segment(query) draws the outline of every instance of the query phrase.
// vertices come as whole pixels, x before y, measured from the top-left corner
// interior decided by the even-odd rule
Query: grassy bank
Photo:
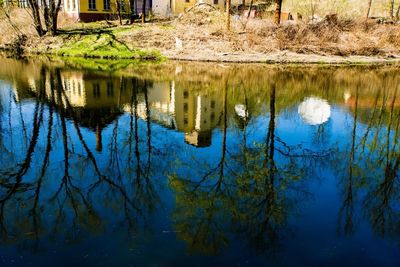
[[[130,25],[120,25],[115,22],[78,23],[61,16],[59,34],[54,36],[37,37],[27,14],[15,10],[12,16],[14,24],[12,28],[7,20],[0,20],[0,47],[6,47],[15,42],[18,35],[26,35],[27,39],[23,46],[24,50],[27,54],[47,54],[60,56],[111,59],[162,60],[165,58],[177,60],[235,62],[293,63],[344,64],[386,63],[400,61],[400,24],[380,24],[372,22],[339,19],[331,20],[323,19],[317,22],[309,23],[303,21],[282,23],[279,27],[269,20],[259,19],[243,20],[232,17],[231,30],[227,31],[224,27],[224,14],[217,10],[199,6],[173,20]]]

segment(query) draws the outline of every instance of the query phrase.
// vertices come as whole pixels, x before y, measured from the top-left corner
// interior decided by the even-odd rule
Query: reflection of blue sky
[[[84,242],[75,244],[65,242],[66,237],[60,238],[56,244],[49,240],[43,242],[48,248],[34,260],[42,263],[77,262],[83,258],[92,264],[106,265],[133,261],[137,264],[164,262],[173,265],[179,265],[186,261],[204,264],[225,262],[245,264],[249,259],[252,264],[266,264],[264,255],[256,255],[246,245],[240,237],[229,234],[231,241],[227,250],[218,258],[186,254],[187,245],[173,233],[174,227],[170,217],[175,203],[175,196],[167,182],[167,176],[172,170],[184,175],[195,175],[207,171],[200,169],[206,166],[214,166],[220,158],[223,139],[223,131],[220,126],[213,130],[211,146],[199,148],[184,143],[184,133],[169,129],[151,122],[152,163],[153,167],[152,178],[160,200],[155,209],[148,219],[151,229],[136,232],[131,243],[127,240],[126,225],[122,223],[124,215],[120,212],[121,206],[112,206],[116,202],[114,194],[105,186],[93,194],[94,208],[103,216],[106,228],[93,238],[86,229],[78,229],[75,235],[88,237]],[[289,223],[294,227],[294,233],[285,240],[283,255],[279,260],[284,265],[291,266],[295,264],[310,266],[326,263],[333,266],[340,265],[344,257],[350,265],[370,264],[394,266],[398,262],[396,246],[390,241],[378,238],[373,233],[369,224],[357,214],[359,219],[355,235],[348,239],[337,235],[337,218],[338,208],[341,204],[341,193],[340,178],[334,170],[335,165],[318,172],[319,177],[304,177],[304,184],[311,197],[300,203]],[[297,107],[293,107],[277,115],[276,124],[276,136],[291,146],[301,145],[313,151],[333,148],[344,154],[349,146],[353,122],[353,114],[347,110],[333,104],[329,120],[321,126],[309,126],[298,116]],[[130,188],[130,193],[135,191],[135,185],[130,183],[136,173],[126,171],[137,163],[133,152],[130,157],[127,146],[131,116],[125,113],[103,130],[103,152],[95,152],[96,136],[92,130],[80,127],[82,134],[89,148],[94,154],[101,171],[110,176],[118,174],[116,163],[110,166],[110,158],[114,156],[122,172],[121,183]],[[2,137],[6,147],[14,146],[10,157],[0,163],[1,169],[9,168],[22,160],[27,147],[20,119],[22,114],[27,132],[27,137],[31,136],[34,105],[34,101],[26,101],[21,105],[12,105],[11,119],[13,127],[7,128],[7,114],[10,95],[6,85],[0,84],[1,100],[4,108],[1,122],[4,130]],[[97,176],[92,166],[85,157],[86,152],[79,140],[73,123],[67,119],[68,138],[73,147],[73,155],[70,160],[70,174],[76,186],[86,189],[96,181]],[[54,194],[58,187],[63,173],[63,151],[62,136],[59,117],[55,114],[54,129],[48,179],[44,183],[41,198],[42,204]],[[264,143],[270,118],[265,114],[251,119],[247,128],[247,146],[251,148],[257,143]],[[227,141],[228,159],[240,152],[243,139],[243,132],[231,121],[227,129]],[[23,182],[32,182],[38,173],[45,147],[46,127],[42,127],[31,168]],[[147,158],[147,126],[145,120],[139,119],[138,126],[140,162],[145,167]],[[22,255],[30,260],[34,257],[28,252],[20,252],[16,246],[5,246],[2,253],[16,257]],[[118,134],[115,142],[118,152],[112,156],[110,147],[116,130]],[[47,211],[44,220],[50,225],[56,210]],[[365,130],[365,125],[358,123],[358,135]],[[319,140],[317,135],[323,126],[323,135]],[[45,112],[44,126],[47,126],[47,106]],[[276,158],[278,162],[284,158],[277,153]],[[179,168],[181,163],[191,168]],[[373,256],[379,255],[379,260]]]

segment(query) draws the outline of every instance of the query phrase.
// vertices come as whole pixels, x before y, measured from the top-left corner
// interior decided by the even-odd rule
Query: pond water
[[[23,61],[1,58],[0,67],[0,266],[7,266],[261,266],[400,266],[400,171],[400,118],[400,78],[398,67],[336,67],[240,65],[172,63],[128,65],[123,62],[38,60]]]

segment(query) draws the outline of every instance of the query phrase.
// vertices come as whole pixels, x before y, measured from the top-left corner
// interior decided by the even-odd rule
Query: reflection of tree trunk
[[[386,144],[386,166],[388,167],[390,163],[390,159],[391,153],[393,153],[390,148],[390,143],[392,127],[393,119],[395,111],[394,108],[397,95],[397,87],[396,87],[392,101],[390,111],[390,115],[387,129]],[[393,144],[393,151],[396,147],[395,144],[394,146]]]
[[[384,180],[379,184],[378,188],[367,196],[365,203],[371,205],[370,210],[371,222],[375,230],[382,235],[384,235],[391,223],[391,218],[395,212],[392,207],[391,200],[395,200],[395,191],[396,187],[395,185],[398,177],[398,173],[400,165],[400,154],[395,152],[396,146],[396,142],[390,143],[392,137],[396,138],[398,129],[397,126],[394,134],[392,136],[392,125],[395,111],[394,108],[397,92],[397,88],[396,88],[391,105],[389,122],[388,120],[386,142],[383,151],[386,152],[384,156],[385,165],[384,170]]]
[[[224,173],[224,169],[226,153],[226,149],[227,129],[227,89],[228,85],[227,84],[228,80],[226,79],[224,88],[223,105],[223,123],[222,128],[223,132],[222,147],[221,146],[222,151],[221,155],[220,172],[220,181],[222,182],[223,177]]]
[[[246,88],[243,88],[244,92],[245,102],[245,114],[246,120],[244,125],[243,134],[243,149],[244,163],[247,168],[247,159],[246,155],[247,147],[247,129],[249,114],[248,105],[248,101],[247,92]]]
[[[275,167],[274,159],[275,141],[275,116],[276,88],[274,84],[271,89],[270,96],[270,120],[269,122],[267,135],[266,142],[265,158],[265,162],[268,166],[270,170],[270,174],[274,175]]]
[[[131,160],[132,156],[132,147],[134,128],[133,129],[134,115],[134,91],[133,87],[131,92],[130,107],[130,114],[129,133],[129,140],[128,138],[129,146],[128,155],[128,159]],[[132,86],[136,86],[134,81],[136,80],[132,79]]]
[[[62,134],[63,145],[64,151],[64,178],[69,177],[69,157],[68,144],[68,140],[65,115],[64,103],[62,93],[63,88],[62,87],[62,81],[61,77],[60,70],[56,70],[57,88],[56,93],[57,91],[57,102],[59,105],[59,109],[58,107],[61,122]],[[52,77],[51,80],[53,80]]]
[[[51,79],[50,83],[51,97],[49,100],[49,117],[47,133],[46,148],[42,166],[39,179],[38,179],[36,188],[34,196],[34,203],[32,209],[33,225],[36,239],[38,242],[39,234],[39,220],[37,212],[37,208],[39,201],[42,183],[47,170],[48,165],[49,163],[50,153],[52,149],[51,141],[53,124],[53,113],[54,93],[54,79]]]
[[[134,83],[133,85],[134,103],[134,119],[135,125],[134,129],[135,143],[135,154],[137,163],[136,174],[136,178],[138,183],[140,184],[140,160],[139,143],[138,124],[138,101],[137,97],[138,91],[137,85],[136,87]]]
[[[145,85],[144,92],[145,101],[146,111],[146,118],[147,130],[147,134],[148,138],[147,139],[148,151],[147,170],[147,174],[146,176],[148,180],[148,178],[151,166],[151,123],[150,110],[148,98],[148,89],[146,83],[145,81],[144,87]]]
[[[276,116],[275,112],[276,92],[276,88],[274,84],[271,89],[270,96],[270,119],[268,128],[266,148],[266,158],[268,163],[269,175],[269,189],[268,191],[270,195],[269,200],[271,202],[272,202],[274,198],[275,166],[274,158],[275,144],[275,116]],[[272,205],[272,203],[269,204]]]
[[[344,230],[345,234],[349,234],[353,232],[353,214],[354,210],[353,199],[353,174],[354,170],[353,170],[355,162],[354,163],[355,157],[355,145],[356,139],[358,107],[358,86],[356,92],[355,107],[353,121],[352,139],[350,155],[349,162],[349,174],[347,184],[345,191],[345,197],[339,215],[341,217],[343,212],[345,213],[345,217]]]
[[[96,151],[101,152],[102,150],[102,130],[99,124],[98,126],[97,124],[96,129]]]
[[[20,118],[23,133],[24,143],[26,147],[27,145],[28,139],[27,132],[26,128],[25,123],[22,112],[22,105],[18,105],[18,107]],[[0,131],[1,133],[1,128]]]

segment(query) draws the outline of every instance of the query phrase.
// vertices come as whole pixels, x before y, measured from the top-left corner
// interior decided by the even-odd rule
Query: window
[[[81,96],[82,92],[81,84],[78,82],[78,95]]]
[[[213,0],[214,5],[218,5],[218,0]]]
[[[96,83],[94,84],[93,85],[93,94],[94,98],[100,98],[100,85]]]
[[[89,10],[96,10],[96,0],[89,0]]]
[[[108,82],[107,85],[107,95],[108,97],[112,97],[114,94],[114,89],[113,84],[112,82]]]
[[[189,3],[191,1],[189,0],[185,0],[186,3]]]
[[[110,0],[103,0],[103,6],[104,10],[110,10],[111,9],[110,6]]]
[[[187,99],[189,94],[188,91],[184,91],[184,95],[183,93],[184,99]]]

